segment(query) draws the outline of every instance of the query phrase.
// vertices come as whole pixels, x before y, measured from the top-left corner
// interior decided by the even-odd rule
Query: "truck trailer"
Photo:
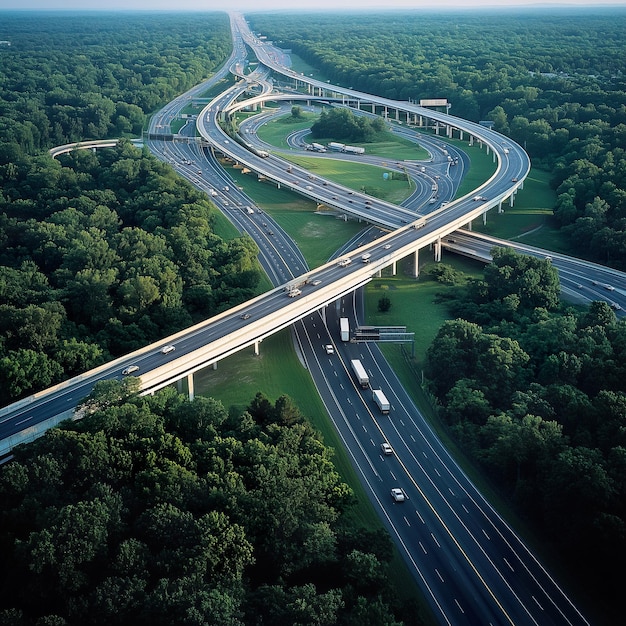
[[[388,414],[390,410],[390,406],[389,402],[384,394],[381,389],[373,390],[372,395],[373,399],[378,406],[382,414]]]
[[[349,341],[350,337],[350,333],[349,322],[348,318],[343,317],[340,318],[340,322],[341,340],[345,342]]]
[[[359,360],[355,359],[356,360],[351,360],[351,365],[358,382],[363,389],[367,389],[369,386],[369,377],[367,373]]]
[[[361,147],[346,145],[345,145],[342,150],[344,153],[355,154],[363,154],[365,153],[365,149]]]
[[[344,150],[345,146],[345,144],[337,142],[329,142],[327,145],[328,149],[334,151],[340,152]]]

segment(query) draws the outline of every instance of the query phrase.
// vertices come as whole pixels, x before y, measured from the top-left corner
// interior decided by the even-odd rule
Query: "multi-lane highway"
[[[358,303],[344,297],[369,280],[376,271],[429,244],[439,245],[446,235],[507,197],[528,172],[529,164],[524,152],[503,137],[470,123],[439,117],[481,137],[499,154],[496,174],[479,190],[429,214],[425,222],[418,219],[415,210],[380,203],[373,208],[374,199],[316,178],[300,168],[291,167],[277,156],[258,157],[224,135],[216,123],[219,111],[229,107],[251,77],[209,104],[198,121],[207,142],[279,183],[343,210],[398,229],[368,245],[369,263],[360,263],[357,254],[350,265],[330,263],[311,272],[294,245],[273,220],[252,203],[195,143],[148,141],[149,147],[181,173],[210,194],[238,227],[251,233],[261,249],[261,259],[277,288],[214,319],[105,366],[49,393],[19,404],[12,418],[6,410],[0,422],[0,437],[35,420],[69,410],[97,379],[119,377],[124,366],[136,365],[143,384],[154,389],[258,341],[279,328],[295,323],[299,348],[364,486],[441,624],[586,624],[583,617],[514,533],[488,505],[443,448],[374,345],[341,342],[337,330],[337,315],[345,315],[356,323]],[[289,72],[278,62],[285,57],[254,38],[237,15],[232,20],[235,44],[229,67],[242,68],[245,50],[241,36],[274,71]],[[373,387],[383,388],[392,405],[389,415],[380,415],[370,393],[356,384],[347,364],[352,357],[363,360]],[[155,135],[168,130],[175,106],[154,126]],[[408,498],[403,502],[393,502],[390,489],[401,488]],[[282,285],[298,286],[302,294],[290,299]],[[394,454],[383,454],[380,445],[384,440],[392,446]],[[334,354],[327,354],[322,345],[335,344]],[[163,354],[161,347],[172,344],[176,350]],[[431,138],[431,151],[444,149]],[[376,98],[350,91],[350,97]],[[387,107],[405,105],[384,100]],[[263,85],[267,73],[257,74]],[[473,200],[477,193],[488,200]]]

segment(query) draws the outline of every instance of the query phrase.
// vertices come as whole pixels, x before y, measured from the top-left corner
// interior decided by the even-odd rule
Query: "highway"
[[[376,200],[320,179],[312,180],[306,170],[291,168],[277,156],[259,158],[225,136],[216,124],[219,111],[231,104],[246,82],[211,101],[197,121],[206,142],[287,187],[394,231],[380,236],[355,252],[341,251],[340,260],[350,256],[352,263],[343,266],[334,261],[310,272],[297,248],[270,217],[259,211],[197,143],[147,141],[150,148],[212,197],[238,227],[251,233],[261,250],[260,259],[277,288],[261,296],[194,327],[61,385],[51,393],[24,401],[0,416],[0,438],[21,431],[32,422],[69,412],[97,379],[122,377],[121,370],[129,364],[138,365],[143,388],[155,390],[257,342],[281,328],[295,325],[298,346],[365,488],[440,624],[583,624],[588,623],[514,533],[493,510],[443,448],[374,345],[345,343],[339,339],[337,317],[345,314],[354,326],[360,316],[355,288],[367,283],[378,270],[430,244],[459,245],[450,234],[510,194],[528,172],[529,162],[524,152],[502,137],[468,122],[466,127],[485,134],[500,158],[496,174],[478,190],[430,213],[424,224],[413,209],[380,203],[368,210],[364,202]],[[383,388],[392,405],[389,416],[381,416],[371,398],[371,391],[359,388],[347,366],[351,357],[363,360],[374,387]],[[232,27],[236,40],[229,67],[241,66],[244,60],[240,34],[257,50],[256,39],[240,25]],[[155,124],[155,135],[167,131],[175,106]],[[263,45],[258,55],[273,64],[283,56]],[[389,495],[392,487],[402,487],[409,499],[395,504]],[[396,452],[390,456],[380,454],[380,443],[387,440]],[[292,299],[288,295],[288,286],[297,286],[303,293]],[[328,356],[321,346],[333,342],[336,354]],[[369,264],[360,263],[358,256],[366,251],[372,255]],[[175,344],[175,351],[163,355],[161,347]],[[553,255],[555,265],[567,259]],[[577,270],[584,281],[584,264]],[[489,200],[474,201],[475,194]],[[610,279],[621,286],[616,275]]]

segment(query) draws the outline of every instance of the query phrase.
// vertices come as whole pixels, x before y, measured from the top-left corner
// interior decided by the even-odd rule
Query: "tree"
[[[378,311],[382,313],[385,313],[389,311],[391,307],[391,301],[389,297],[385,295],[378,300]]]

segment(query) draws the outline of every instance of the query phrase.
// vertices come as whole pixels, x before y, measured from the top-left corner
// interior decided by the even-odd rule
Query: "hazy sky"
[[[382,8],[421,8],[436,9],[460,7],[537,6],[570,5],[591,7],[601,5],[626,6],[626,0],[547,0],[543,2],[536,0],[345,0],[339,2],[332,0],[154,0],[0,0],[0,9],[64,9],[99,10],[205,10],[228,9],[258,11],[281,9],[289,10],[300,9],[340,10]]]

